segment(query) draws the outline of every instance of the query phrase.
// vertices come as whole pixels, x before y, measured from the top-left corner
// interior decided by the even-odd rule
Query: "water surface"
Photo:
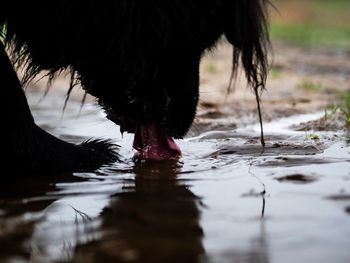
[[[93,105],[86,104],[79,115],[80,103],[71,102],[61,119],[61,104],[56,104],[48,98],[32,107],[38,123],[59,137],[72,142],[80,142],[91,137],[110,138],[120,146],[121,162],[104,167],[93,173],[79,173],[31,178],[24,176],[20,179],[4,180],[0,187],[0,262],[212,262],[350,262],[350,149],[343,138],[343,134],[334,132],[318,132],[319,140],[306,139],[304,132],[291,131],[290,125],[317,118],[319,114],[302,115],[274,121],[265,125],[267,145],[264,154],[259,143],[258,125],[254,125],[233,130],[202,132],[197,136],[178,141],[184,155],[179,162],[153,163],[133,161],[132,136],[128,134],[120,135],[117,127],[105,119],[103,113]],[[11,178],[11,172],[3,172],[3,177]],[[39,98],[34,94],[33,101]]]

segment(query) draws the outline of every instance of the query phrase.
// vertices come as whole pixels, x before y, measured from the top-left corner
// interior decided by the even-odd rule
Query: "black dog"
[[[7,154],[7,160],[19,163],[18,171],[39,172],[53,172],[96,168],[100,165],[114,161],[117,157],[112,145],[107,141],[93,140],[77,145],[64,142],[48,134],[35,124],[21,87],[43,70],[48,70],[52,78],[56,72],[68,68],[76,78],[72,80],[71,89],[78,81],[86,92],[96,97],[107,114],[108,118],[120,126],[121,131],[135,133],[134,147],[139,151],[139,157],[158,160],[177,158],[181,153],[172,138],[182,138],[188,130],[194,119],[198,100],[199,76],[199,65],[201,57],[205,50],[211,49],[224,34],[233,47],[233,74],[241,60],[249,83],[255,90],[264,87],[267,71],[267,61],[266,50],[268,39],[266,27],[266,0],[106,0],[68,0],[54,1],[35,0],[18,2],[12,0],[0,8],[0,24],[3,35],[0,50],[0,84],[2,88],[4,110],[8,118],[3,129],[10,132],[3,152]],[[21,84],[4,50],[3,44],[8,47],[13,64],[26,66],[27,70]]]

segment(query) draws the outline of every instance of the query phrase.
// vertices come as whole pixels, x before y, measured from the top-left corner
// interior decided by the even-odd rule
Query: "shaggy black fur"
[[[108,118],[120,126],[121,131],[134,132],[137,125],[156,122],[162,125],[170,136],[180,138],[185,135],[194,119],[198,100],[199,76],[199,66],[201,57],[205,51],[215,46],[223,34],[233,46],[233,74],[241,61],[249,83],[255,90],[264,87],[267,73],[267,52],[268,37],[266,27],[266,0],[97,0],[66,0],[54,1],[34,0],[21,2],[11,1],[1,7],[0,14],[0,23],[5,33],[3,43],[10,48],[12,62],[17,66],[28,66],[22,85],[30,80],[43,70],[48,70],[52,79],[56,73],[64,69],[70,69],[74,77],[70,88],[78,81],[86,92],[96,97],[106,112]],[[97,142],[76,146],[63,142],[47,134],[35,125],[19,83],[2,47],[0,47],[0,84],[5,92],[5,110],[10,112],[9,119],[11,137],[5,151],[10,153],[9,158],[20,162],[24,161],[27,170],[43,171],[50,167],[54,171],[89,167],[91,160],[96,158],[95,165],[112,161],[115,156],[106,142]]]

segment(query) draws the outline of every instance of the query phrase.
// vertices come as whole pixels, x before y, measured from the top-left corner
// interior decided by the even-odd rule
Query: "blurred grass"
[[[350,127],[350,91],[346,91],[341,94],[340,95],[341,101],[340,106],[339,106],[342,113],[344,114],[345,118],[346,125],[349,129]]]
[[[321,83],[317,83],[310,80],[304,79],[299,83],[298,87],[306,91],[315,92],[321,91],[325,89],[325,88]]]
[[[270,67],[269,76],[273,79],[277,79],[281,77],[282,77],[284,72],[279,68],[277,68],[273,66]]]
[[[272,39],[281,40],[289,42],[293,44],[304,46],[334,46],[348,48],[350,47],[350,28],[342,28],[331,26],[323,26],[308,24],[272,24],[271,29],[271,35]]]
[[[350,91],[340,91],[338,94],[337,99],[336,101],[329,104],[325,109],[325,114],[324,118],[329,120],[330,119],[343,119],[344,121],[344,127],[350,131]]]
[[[293,44],[304,46],[328,46],[350,48],[350,0],[271,0],[278,11],[271,9],[272,14],[270,27],[271,33],[272,40],[280,40],[289,42]]]

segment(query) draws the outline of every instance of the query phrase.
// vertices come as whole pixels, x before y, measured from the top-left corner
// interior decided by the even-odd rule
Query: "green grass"
[[[211,74],[214,74],[218,73],[219,69],[218,71],[217,65],[213,62],[208,62],[205,66],[205,71]]]
[[[303,80],[299,83],[298,87],[306,91],[314,92],[319,91],[321,91],[325,89],[325,88],[322,84],[318,83],[308,80]]]
[[[320,136],[314,133],[308,134],[306,131],[305,134],[304,140],[319,140],[320,138]]]
[[[271,67],[269,72],[269,76],[273,79],[277,79],[283,76],[283,71],[280,69],[275,67]]]
[[[350,48],[350,0],[272,0],[278,11],[271,10],[272,18],[270,29],[272,39],[283,40],[297,45],[306,46],[325,46]]]
[[[270,30],[272,39],[281,40],[289,42],[296,45],[305,46],[331,46],[349,48],[350,46],[350,27],[334,26],[329,25],[325,26],[318,25],[312,24],[301,24],[279,23],[274,23],[270,25]]]
[[[337,102],[333,102],[326,107],[325,112],[325,117],[326,119],[333,118],[334,115],[335,117],[339,111],[344,117],[345,122],[344,124],[349,130],[350,128],[350,91],[343,91],[338,94],[338,100]]]
[[[341,112],[344,114],[345,118],[346,126],[350,128],[350,91],[349,91],[342,93],[340,96],[341,100],[340,105],[339,107]]]

